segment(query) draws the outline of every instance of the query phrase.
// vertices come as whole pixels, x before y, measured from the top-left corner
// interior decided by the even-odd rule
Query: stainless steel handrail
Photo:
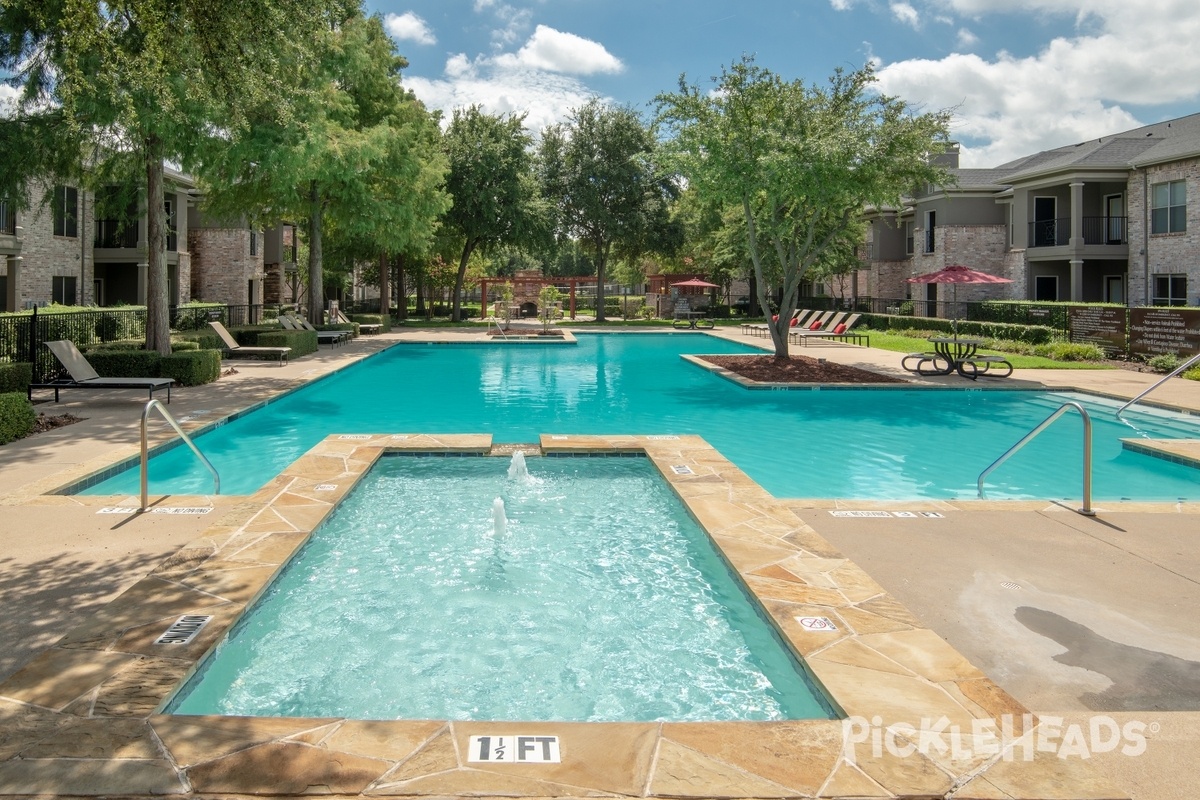
[[[1158,381],[1153,385],[1131,400],[1127,402],[1118,409],[1115,416],[1119,419],[1124,411],[1129,407],[1133,405],[1156,389],[1165,382],[1186,370],[1192,365],[1200,361],[1200,353],[1191,358],[1175,370]]]
[[[499,333],[505,341],[507,339],[507,335],[500,321],[494,315],[487,318],[487,333],[490,333],[491,324],[495,323]]]
[[[211,473],[214,481],[214,494],[220,494],[220,481],[218,473],[209,460],[201,453],[192,440],[183,430],[178,423],[159,400],[151,399],[143,409],[140,426],[141,440],[140,485],[141,497],[140,511],[145,512],[148,507],[148,447],[147,426],[149,414],[152,409],[157,409],[161,415],[200,460]]]
[[[1083,421],[1083,506],[1077,512],[1089,516],[1095,516],[1091,506],[1092,448],[1092,428],[1089,413],[1078,403],[1070,400],[1061,406],[996,460],[979,475],[977,482],[978,497],[985,500],[984,483],[985,477],[1071,408],[1073,408],[1081,414]]]

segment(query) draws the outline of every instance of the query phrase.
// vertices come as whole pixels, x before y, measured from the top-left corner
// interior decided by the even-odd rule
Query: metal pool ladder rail
[[[1165,376],[1140,394],[1120,407],[1116,412],[1116,416],[1119,420],[1123,412],[1128,408],[1155,390],[1169,379],[1178,375],[1200,360],[1200,354],[1197,354],[1169,374]]]
[[[1065,403],[1031,431],[983,471],[979,476],[977,482],[978,497],[985,500],[984,481],[987,475],[993,471],[1066,412],[1072,408],[1079,412],[1083,421],[1083,506],[1077,512],[1089,516],[1096,516],[1091,506],[1092,450],[1092,429],[1090,417],[1082,405],[1073,401]]]
[[[157,409],[161,415],[200,460],[211,473],[214,481],[214,494],[220,494],[220,480],[217,472],[209,460],[201,453],[192,440],[183,430],[178,423],[159,400],[151,399],[142,410],[140,430],[141,436],[140,481],[141,500],[140,511],[145,512],[148,507],[148,449],[147,426],[149,414],[152,409]]]

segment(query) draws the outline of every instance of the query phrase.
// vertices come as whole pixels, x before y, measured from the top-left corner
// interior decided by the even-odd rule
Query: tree
[[[435,118],[399,83],[399,72],[407,63],[396,52],[378,17],[365,17],[357,9],[321,36],[314,64],[296,77],[302,93],[296,113],[304,124],[291,124],[279,118],[268,104],[259,108],[256,124],[226,142],[213,142],[199,168],[208,209],[219,216],[246,214],[261,220],[287,218],[307,220],[309,287],[323,286],[324,235],[336,237],[341,253],[363,260],[387,253],[413,252],[425,248],[437,229],[437,220],[450,204],[443,187],[447,167]],[[307,316],[312,323],[323,322],[323,293],[310,290]]]
[[[490,115],[473,105],[466,109],[456,109],[444,138],[450,166],[446,185],[453,198],[453,204],[445,216],[445,223],[459,233],[463,239],[454,291],[452,320],[461,320],[461,297],[469,260],[476,249],[486,254],[498,246],[524,246],[533,244],[547,232],[547,210],[539,199],[532,170],[531,137],[523,128],[524,115]]]
[[[925,184],[944,185],[948,179],[945,169],[932,163],[932,156],[943,151],[948,138],[949,112],[914,113],[903,101],[872,92],[875,77],[870,65],[854,72],[836,71],[825,88],[785,81],[745,56],[716,78],[716,91],[704,91],[681,78],[678,92],[657,97],[657,120],[669,137],[669,161],[697,191],[713,202],[742,208],[747,246],[754,269],[759,303],[765,309],[771,288],[783,290],[778,319],[770,328],[777,358],[788,358],[788,322],[796,306],[799,286],[804,274],[833,246],[866,205],[899,205],[903,194]]]
[[[669,203],[678,192],[675,183],[657,170],[656,143],[650,130],[632,109],[610,107],[593,100],[572,112],[567,122],[545,129],[538,157],[543,195],[554,205],[559,238],[576,239],[593,255],[597,280],[597,320],[604,321],[604,285],[609,259],[614,256],[631,259],[648,252],[672,253],[682,238],[680,230],[669,218]]]
[[[28,183],[28,176],[87,179],[87,173],[103,162],[121,162],[127,172],[140,165],[147,216],[147,349],[170,353],[165,245],[164,160],[187,164],[201,139],[217,129],[226,134],[247,124],[247,109],[272,101],[277,113],[288,114],[291,75],[307,58],[308,41],[341,11],[345,0],[291,0],[176,2],[149,0],[50,2],[46,0],[6,0],[0,6],[0,68],[22,87],[15,115],[5,123],[4,143],[28,137],[30,131],[53,129],[54,154],[13,160],[24,176],[8,173],[4,193]]]

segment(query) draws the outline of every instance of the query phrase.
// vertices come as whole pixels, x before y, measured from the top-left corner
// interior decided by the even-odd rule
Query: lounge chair
[[[805,338],[815,336],[826,333],[830,333],[850,315],[846,312],[829,312],[810,323],[809,327],[793,330],[790,335],[790,341],[803,344]]]
[[[343,330],[325,331],[319,330],[305,319],[301,317],[293,318],[287,315],[280,315],[279,320],[284,327],[293,330],[308,330],[317,334],[319,344],[327,343],[336,346],[352,339],[352,332]]]
[[[333,316],[332,321],[339,324],[352,324],[357,325],[359,331],[364,335],[378,334],[382,327],[382,323],[356,323],[351,321],[339,308]]]
[[[806,309],[798,309],[793,313],[792,322],[788,324],[791,328],[795,328],[805,324],[806,321],[814,318],[819,312]],[[747,323],[742,325],[741,333],[759,336],[764,336],[769,335],[769,324],[763,323],[751,324],[753,323]]]
[[[857,323],[862,315],[856,312],[848,317],[832,323],[832,327],[827,327],[819,331],[803,331],[796,334],[796,340],[803,346],[811,339],[838,339],[845,342],[853,340],[855,344],[861,344],[864,340],[869,347],[869,338],[866,334],[856,333],[851,330]]]
[[[218,321],[209,321],[209,325],[221,339],[228,357],[239,357],[243,356],[252,357],[258,356],[276,358],[281,366],[287,362],[291,349],[290,347],[246,347],[239,345],[226,328]]]
[[[44,342],[66,370],[70,377],[57,379],[46,383],[30,384],[28,394],[31,400],[33,388],[53,388],[55,393],[55,402],[59,402],[60,389],[148,389],[148,398],[152,400],[155,390],[166,388],[167,392],[167,402],[170,403],[170,389],[174,380],[169,378],[129,377],[101,377],[71,341],[66,340]]]

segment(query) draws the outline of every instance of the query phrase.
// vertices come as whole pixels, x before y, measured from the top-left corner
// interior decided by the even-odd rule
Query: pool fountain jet
[[[508,477],[511,479],[528,480],[529,476],[528,470],[526,464],[524,452],[520,450],[516,450],[513,454],[511,463],[508,472]]]
[[[493,503],[493,528],[494,536],[501,537],[505,535],[507,526],[507,520],[504,503],[501,497],[496,497]]]

